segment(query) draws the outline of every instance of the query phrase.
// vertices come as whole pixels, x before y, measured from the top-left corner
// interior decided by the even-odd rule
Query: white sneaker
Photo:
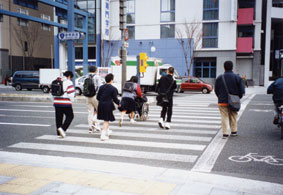
[[[170,128],[170,124],[171,123],[167,122],[165,124],[165,129],[169,130]]]
[[[97,123],[99,122],[95,123],[94,128],[94,132],[101,132],[101,129],[99,123]]]
[[[109,140],[109,136],[107,136],[107,132],[104,130],[102,130],[100,138],[102,142],[103,141]]]
[[[62,138],[64,138],[66,135],[64,131],[60,126],[58,129],[58,131],[59,133]]]
[[[158,123],[158,124],[160,128],[164,128],[164,123],[163,118],[160,118],[159,122]]]
[[[112,130],[108,129],[107,128],[106,134],[109,138],[112,133]]]
[[[136,121],[134,119],[130,119],[130,123],[132,124],[136,124]]]

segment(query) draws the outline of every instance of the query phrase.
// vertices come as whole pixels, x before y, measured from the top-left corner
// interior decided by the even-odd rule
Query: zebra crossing
[[[110,123],[110,128],[113,132],[109,141],[100,141],[98,133],[88,134],[87,116],[86,113],[77,112],[74,117],[81,116],[67,131],[67,138],[61,139],[55,135],[45,134],[37,137],[32,141],[25,141],[8,146],[9,150],[19,150],[24,152],[41,154],[71,156],[78,156],[82,158],[121,162],[124,162],[162,167],[186,169],[191,169],[220,129],[221,123],[221,118],[216,103],[216,96],[211,94],[207,95],[199,94],[189,96],[185,95],[179,95],[174,98],[173,114],[171,126],[171,130],[160,129],[157,123],[160,117],[161,108],[152,103],[149,107],[149,118],[145,121],[139,121],[135,124],[130,124],[129,119],[124,119],[123,127],[119,127],[118,122],[121,114],[116,110],[115,113],[116,122]]]

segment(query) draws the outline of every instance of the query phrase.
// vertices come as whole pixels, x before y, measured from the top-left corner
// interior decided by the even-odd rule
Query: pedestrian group
[[[130,80],[125,82],[123,89],[121,101],[118,98],[118,91],[112,84],[114,79],[114,75],[110,73],[105,76],[105,83],[104,85],[101,78],[97,73],[97,66],[89,66],[89,72],[86,76],[84,88],[86,96],[86,104],[88,112],[88,123],[89,133],[100,133],[100,139],[103,141],[108,140],[112,132],[109,127],[109,122],[116,121],[113,112],[116,109],[114,103],[115,103],[121,112],[121,116],[118,125],[122,127],[125,115],[129,113],[130,123],[135,125],[136,98],[142,98],[142,93],[141,88],[138,83],[138,77],[132,76]],[[245,89],[241,77],[233,73],[233,63],[227,60],[224,64],[225,73],[217,77],[215,84],[215,93],[218,98],[218,106],[221,116],[221,122],[224,140],[229,136],[227,125],[230,124],[231,136],[238,136],[237,119],[238,115],[236,110],[231,106],[230,99],[231,94],[241,99],[245,93]],[[72,106],[72,102],[74,101],[75,91],[72,81],[73,73],[67,70],[62,78],[62,85],[63,95],[54,97],[52,97],[55,109],[56,131],[58,137],[63,138],[66,136],[66,132],[74,117]],[[163,74],[158,83],[157,88],[157,105],[161,106],[160,120],[158,122],[159,127],[163,129],[169,130],[173,111],[173,94],[177,86],[174,77],[174,67],[169,67],[166,74]],[[103,120],[103,126],[101,130],[98,120]],[[95,93],[89,93],[90,89],[95,90]],[[87,85],[86,79],[90,79],[88,83]]]

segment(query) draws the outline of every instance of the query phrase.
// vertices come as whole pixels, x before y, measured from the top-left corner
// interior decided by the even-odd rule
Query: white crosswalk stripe
[[[110,128],[113,132],[110,137],[110,140],[102,142],[99,138],[101,134],[97,133],[88,134],[87,111],[81,106],[74,109],[75,117],[80,116],[86,118],[74,124],[68,129],[66,138],[62,139],[54,135],[44,135],[37,137],[32,142],[22,142],[9,146],[9,148],[31,151],[49,151],[56,155],[61,155],[61,153],[66,153],[63,155],[79,154],[89,158],[102,159],[126,162],[130,161],[139,164],[149,163],[153,160],[158,166],[190,168],[196,161],[212,140],[219,130],[221,125],[221,117],[217,105],[217,101],[214,95],[195,94],[187,97],[179,96],[174,99],[174,103],[172,121],[170,130],[160,129],[157,123],[160,118],[161,108],[153,104],[150,105],[149,112],[149,118],[145,121],[137,121],[135,125],[130,124],[128,116],[125,117],[122,127],[117,126],[120,118],[120,112],[116,109],[114,113],[116,121],[110,123]],[[48,110],[48,105],[46,109],[42,109],[41,113],[47,113],[55,111]],[[16,109],[2,109],[8,111],[15,111],[22,108]],[[46,108],[34,105],[33,108]],[[35,113],[37,110],[28,110]],[[22,110],[27,110],[23,106]]]

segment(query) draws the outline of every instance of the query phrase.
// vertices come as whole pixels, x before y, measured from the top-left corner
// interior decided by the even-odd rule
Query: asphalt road
[[[249,162],[236,162],[229,160],[229,157],[234,156],[244,156],[250,153],[256,153],[261,156],[272,156],[281,159],[281,164],[283,164],[283,140],[280,139],[280,131],[278,127],[273,124],[273,104],[271,95],[256,95],[247,107],[239,122],[239,137],[230,137],[219,157],[213,169],[214,172],[240,177],[249,178],[283,184],[283,166],[269,164],[262,160],[264,157],[257,157],[257,161],[253,160]]]
[[[214,94],[205,95],[198,93],[175,94],[173,121],[175,121],[176,126],[165,132],[159,129],[156,124],[158,117],[159,109],[152,104],[150,113],[153,114],[149,120],[139,123],[134,127],[128,124],[119,129],[115,123],[111,124],[115,133],[111,139],[114,143],[103,143],[99,142],[99,135],[89,135],[87,131],[87,118],[86,105],[78,103],[74,104],[75,118],[71,126],[67,137],[72,139],[62,141],[55,136],[55,129],[54,108],[50,102],[0,102],[0,150],[14,152],[19,152],[45,155],[66,156],[82,158],[150,165],[156,167],[164,167],[190,170],[203,153],[204,149],[184,149],[186,147],[194,145],[207,147],[215,137],[216,133],[220,130],[219,121],[219,113],[216,106],[216,99]],[[283,174],[283,166],[269,164],[261,158],[257,157],[258,161],[253,160],[249,162],[235,162],[228,159],[232,156],[244,156],[250,153],[257,153],[262,156],[272,156],[275,158],[283,159],[283,140],[280,139],[280,132],[278,128],[272,124],[273,116],[273,104],[270,95],[256,95],[247,106],[239,121],[239,137],[230,137],[220,154],[212,170],[212,173],[248,178],[277,183],[283,183],[282,172]],[[93,151],[107,151],[109,148],[112,153],[102,155],[80,152],[65,152],[52,150],[52,147],[64,149],[71,146],[73,150],[80,148],[82,150],[93,148]],[[116,154],[122,152],[134,151],[134,153],[144,152],[146,154],[142,158],[136,157],[123,156],[117,157]],[[42,149],[25,148],[21,148],[21,143],[28,144],[32,147],[36,144],[43,144]],[[21,91],[24,93],[37,93],[42,91]],[[90,141],[74,141],[74,139],[84,140],[89,138],[94,139]],[[150,157],[152,152],[162,156],[154,157]],[[188,162],[187,157],[198,158]],[[151,146],[142,146],[147,142]],[[202,117],[208,117],[208,119],[199,119]],[[31,126],[33,125],[47,125],[45,126]],[[7,90],[11,92],[12,88],[8,88]],[[169,157],[176,160],[168,160]],[[182,144],[181,149],[178,144]],[[181,161],[176,161],[179,157]]]

